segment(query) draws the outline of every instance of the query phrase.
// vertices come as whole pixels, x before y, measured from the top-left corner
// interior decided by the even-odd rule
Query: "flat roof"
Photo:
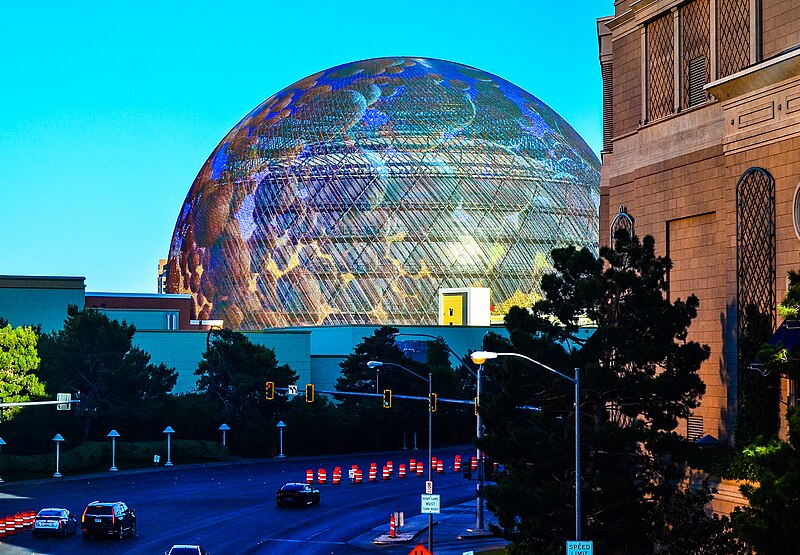
[[[85,277],[71,276],[32,276],[10,275],[0,275],[0,288],[16,288],[39,289],[85,289]]]

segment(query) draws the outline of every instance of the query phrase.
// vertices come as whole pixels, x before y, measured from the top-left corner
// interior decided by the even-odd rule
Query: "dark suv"
[[[129,508],[124,502],[107,502],[93,501],[85,508],[81,520],[82,538],[87,541],[91,536],[112,537],[116,539],[122,539],[125,535],[136,536],[136,515],[134,510]]]

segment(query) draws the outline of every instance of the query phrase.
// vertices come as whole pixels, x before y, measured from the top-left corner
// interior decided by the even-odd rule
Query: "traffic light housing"
[[[392,391],[389,389],[385,389],[383,392],[383,400],[382,407],[387,409],[392,407]]]
[[[275,391],[274,382],[272,381],[267,381],[265,385],[265,396],[266,400],[274,400],[275,396]]]
[[[305,397],[305,402],[310,403],[314,402],[314,385],[312,384],[306,384]]]
[[[429,407],[431,412],[436,412],[437,408],[437,401],[438,397],[436,393],[431,393],[430,396],[429,403]]]

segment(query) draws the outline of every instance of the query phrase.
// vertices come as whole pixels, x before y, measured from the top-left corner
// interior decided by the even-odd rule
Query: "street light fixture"
[[[118,470],[115,464],[115,444],[116,438],[120,437],[120,434],[116,430],[112,429],[107,435],[107,437],[111,438],[112,442],[112,465],[108,471],[116,471]]]
[[[485,361],[489,359],[495,359],[500,356],[510,356],[524,359],[549,371],[573,383],[574,387],[575,434],[575,540],[581,540],[581,484],[580,461],[580,394],[579,369],[575,367],[574,374],[574,379],[536,360],[524,355],[517,353],[501,353],[485,351],[476,351],[470,355],[473,362],[482,366]]]
[[[231,430],[229,429],[232,429],[226,424],[224,423],[217,429],[222,432],[222,445],[226,447],[226,432]]]
[[[432,402],[432,374],[429,370],[427,379],[403,366],[395,363],[376,361],[367,361],[367,367],[373,369],[385,366],[391,366],[399,368],[416,377],[428,383],[428,401],[429,399],[428,409],[428,482],[433,482],[431,464],[432,466],[432,411],[433,407]],[[433,554],[433,514],[429,512],[428,521],[428,551]]]
[[[287,426],[283,421],[279,421],[276,425],[276,427],[279,431],[279,437],[280,451],[276,458],[285,458],[283,451],[283,431]]]
[[[172,466],[173,464],[171,461],[171,446],[170,439],[171,435],[175,433],[174,429],[169,426],[167,426],[162,433],[167,434],[167,461],[164,466]]]
[[[59,434],[56,434],[52,439],[56,444],[56,465],[55,472],[52,477],[63,477],[59,470],[60,456],[60,444],[65,441],[63,437]]]

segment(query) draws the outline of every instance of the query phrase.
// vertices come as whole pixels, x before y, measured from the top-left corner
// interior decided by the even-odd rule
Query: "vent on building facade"
[[[689,416],[687,419],[687,440],[693,441],[698,439],[704,436],[704,421],[702,416]]]
[[[695,106],[706,102],[706,93],[703,88],[706,83],[706,62],[704,58],[696,58],[689,61],[688,100],[688,107]]]
[[[613,67],[612,63],[601,63],[601,72],[603,88],[602,94],[603,122],[603,150],[607,152],[612,152],[613,148],[613,137],[614,133],[613,124]]]
[[[610,226],[610,241],[609,243],[613,248],[615,235],[619,230],[625,230],[631,238],[634,234],[635,218],[628,214],[625,206],[620,205],[618,214],[613,219]]]

